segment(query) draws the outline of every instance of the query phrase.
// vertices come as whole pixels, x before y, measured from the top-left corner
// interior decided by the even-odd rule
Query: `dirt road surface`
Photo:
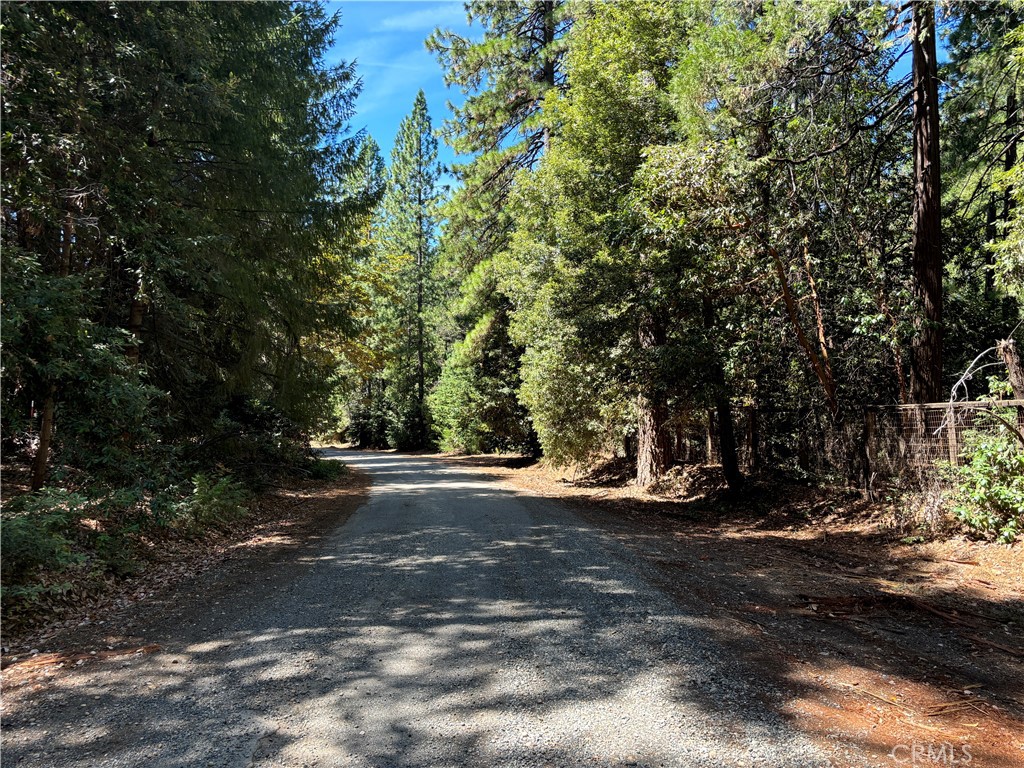
[[[5,692],[3,766],[375,766],[387,768],[462,766],[759,766],[820,768],[830,764],[828,750],[793,726],[782,705],[787,695],[778,682],[711,630],[705,612],[663,592],[646,564],[621,543],[554,501],[532,496],[467,467],[433,459],[388,454],[329,452],[372,476],[370,500],[316,547],[294,555],[284,575],[255,572],[228,591],[216,590],[141,629],[159,651],[89,660],[45,682]]]

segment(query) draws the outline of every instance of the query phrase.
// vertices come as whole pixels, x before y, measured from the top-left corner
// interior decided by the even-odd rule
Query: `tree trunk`
[[[664,426],[668,418],[668,408],[663,396],[650,398],[642,395],[638,397],[637,464],[636,484],[640,487],[647,487],[657,481],[670,466],[672,457],[669,436]]]
[[[758,420],[758,412],[756,406],[748,406],[746,409],[746,420],[747,432],[746,436],[748,451],[748,458],[747,467],[750,474],[755,475],[760,471],[760,434]]]
[[[417,289],[417,418],[415,441],[419,449],[426,445],[425,380],[424,344],[423,301],[425,258],[424,205],[422,184],[417,185],[417,253],[416,257]],[[424,163],[422,152],[422,136],[417,136],[418,169],[422,172]]]
[[[555,26],[554,13],[555,5],[554,0],[542,0],[541,5],[544,16],[543,21],[542,42],[544,47],[543,54],[543,62],[542,81],[549,88],[553,88],[555,84],[555,61],[552,47],[555,36]],[[550,147],[550,128],[546,122],[542,129],[543,143],[543,150],[546,155]]]
[[[1008,370],[1010,383],[1016,400],[1024,400],[1024,368],[1014,340],[1009,339],[998,342],[997,348]]]
[[[1019,107],[1017,101],[1015,88],[1011,85],[1006,100],[1006,133],[1010,137],[1004,159],[1004,170],[1008,172],[1013,169],[1017,161],[1019,113]],[[1004,193],[1003,210],[1003,221],[1008,222],[1014,205],[1013,188],[1008,184]]]
[[[55,407],[56,387],[51,385],[43,404],[39,437],[39,444],[34,459],[31,486],[32,491],[37,491],[43,487],[47,478],[49,455],[53,431]]]
[[[985,296],[989,297],[993,294],[995,287],[995,269],[996,261],[994,251],[990,248],[983,248],[984,272],[984,286]],[[985,238],[988,243],[994,243],[998,236],[997,220],[996,199],[994,195],[990,195],[986,210],[986,233]]]
[[[643,392],[638,396],[637,463],[636,483],[640,487],[647,487],[660,478],[671,464],[672,458],[671,437],[665,426],[669,416],[667,402],[664,391],[659,386]],[[665,343],[665,332],[650,318],[645,318],[641,323],[639,330],[639,345],[642,350],[652,350]]]
[[[126,355],[133,363],[138,364],[140,359],[140,346],[144,316],[146,306],[145,302],[137,298],[131,301],[129,309],[129,318],[127,327],[133,338],[133,342],[126,348]]]
[[[943,298],[942,280],[943,271],[941,219],[941,181],[939,135],[939,109],[934,0],[918,0],[912,4],[911,30],[913,57],[913,134],[914,176],[912,260],[920,311],[917,321],[917,330],[911,354],[911,398],[917,403],[934,402],[940,398],[942,390]]]
[[[33,462],[33,469],[31,485],[33,491],[39,490],[45,483],[48,473],[49,457],[53,434],[57,389],[56,384],[50,383],[43,403],[39,437],[39,442]],[[61,258],[58,271],[59,277],[67,277],[70,273],[72,245],[74,237],[74,220],[72,203],[68,199],[61,229]]]
[[[706,414],[705,429],[705,463],[710,464],[714,463],[716,458],[715,447],[717,440],[717,430],[715,420],[715,409],[709,409]]]
[[[718,413],[718,429],[721,459],[724,477],[730,491],[737,491],[743,484],[743,476],[739,465],[731,402],[725,387],[724,374],[720,363],[716,363],[715,378],[720,381],[721,386],[716,388],[719,393],[715,399],[716,409]]]

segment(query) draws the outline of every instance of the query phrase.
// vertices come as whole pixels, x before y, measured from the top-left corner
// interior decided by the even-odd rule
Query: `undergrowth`
[[[171,538],[202,538],[244,523],[256,495],[276,479],[289,477],[325,481],[335,480],[347,470],[340,462],[317,459],[305,440],[281,430],[247,430],[236,422],[223,418],[214,437],[177,452],[181,474],[176,476],[164,467],[151,466],[149,476],[129,486],[114,486],[97,474],[90,477],[71,471],[52,471],[52,485],[13,497],[4,503],[0,520],[1,577],[0,604],[7,627],[30,623],[138,571],[143,565],[148,544]]]
[[[1016,415],[1009,412],[989,429],[970,431],[964,434],[963,463],[958,466],[945,466],[945,473],[951,485],[948,497],[953,514],[972,534],[1010,544],[1024,533],[1024,445],[1020,436],[1009,427],[1009,418]]]

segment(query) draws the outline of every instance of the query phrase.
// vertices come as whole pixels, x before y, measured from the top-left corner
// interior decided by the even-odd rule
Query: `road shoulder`
[[[350,466],[341,477],[327,481],[294,481],[271,489],[258,499],[253,514],[220,535],[181,543],[147,564],[145,570],[66,616],[19,637],[5,637],[2,676],[7,702],[9,694],[26,685],[34,689],[68,669],[128,654],[158,652],[166,636],[180,635],[182,627],[201,626],[201,618],[215,605],[238,611],[273,593],[308,568],[313,553],[369,499],[370,475]],[[232,597],[243,592],[248,598],[239,602]]]

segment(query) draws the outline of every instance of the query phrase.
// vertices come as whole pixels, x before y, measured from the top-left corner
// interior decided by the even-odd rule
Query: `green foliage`
[[[964,447],[961,454],[964,464],[946,469],[952,486],[949,496],[953,512],[972,532],[1010,544],[1024,532],[1024,442],[1002,422],[994,422],[990,429],[968,431],[963,435]],[[1008,410],[999,415],[1010,420],[1015,419],[1015,412]]]
[[[183,526],[196,530],[223,527],[232,523],[246,515],[248,511],[246,505],[249,495],[245,487],[229,476],[216,477],[200,472],[192,478],[192,492],[177,507],[177,515]]]
[[[308,470],[310,478],[316,480],[335,480],[345,475],[348,471],[346,465],[339,461],[333,460],[329,460],[317,458],[312,461],[309,465]]]
[[[257,489],[268,479],[288,474],[291,470],[302,470],[311,459],[312,453],[307,434],[303,429],[272,406],[242,398],[235,398],[211,425],[203,440],[189,448],[186,454],[192,464],[199,467],[220,466],[235,475],[250,488]]]
[[[635,417],[631,404],[642,398],[666,401],[669,381],[681,370],[667,334],[693,303],[679,283],[680,269],[674,254],[651,240],[632,200],[633,179],[644,160],[644,147],[662,144],[672,137],[672,113],[665,91],[675,48],[685,31],[683,7],[672,3],[601,4],[577,21],[570,36],[566,63],[570,86],[561,100],[550,95],[544,109],[558,130],[536,172],[520,177],[514,204],[516,227],[511,246],[499,270],[513,305],[511,338],[523,347],[521,399],[528,407],[546,456],[556,461],[579,462],[614,443],[625,422]],[[647,344],[648,330],[657,340]]]
[[[6,504],[0,527],[0,548],[3,552],[2,565],[2,576],[6,586],[18,585],[30,580],[37,570],[62,570],[81,561],[81,556],[73,552],[74,529],[81,517],[88,500],[80,494],[52,488],[35,493],[23,495]]]
[[[556,0],[537,0],[529,3],[477,2],[466,4],[467,18],[482,29],[475,41],[448,30],[436,30],[426,43],[444,68],[446,84],[460,87],[466,98],[443,127],[442,134],[458,155],[471,158],[451,168],[460,183],[443,209],[442,269],[455,294],[444,316],[442,338],[449,342],[448,355],[431,401],[442,445],[453,451],[536,450],[531,422],[516,394],[522,348],[512,343],[509,332],[510,302],[495,277],[497,263],[508,246],[516,222],[510,204],[517,172],[534,167],[548,147],[552,127],[540,117],[546,95],[565,86],[563,60],[567,33],[572,24],[572,4]]]
[[[572,24],[569,4],[559,0],[536,0],[520,3],[488,0],[466,4],[467,19],[483,29],[480,40],[471,40],[449,30],[436,29],[427,41],[427,47],[436,55],[444,71],[446,86],[459,86],[466,97],[461,106],[452,106],[452,117],[445,122],[442,134],[457,154],[473,159],[452,169],[462,183],[445,208],[447,255],[464,275],[476,265],[495,256],[506,247],[512,222],[506,207],[516,172],[532,167],[544,151],[550,128],[538,117],[547,92],[565,83],[561,64],[565,49],[565,36]]]
[[[12,3],[4,8],[4,81],[2,111],[2,245],[4,257],[0,409],[4,459],[27,464],[38,458],[44,490],[5,505],[4,563],[12,566],[10,585],[42,599],[55,585],[50,577],[70,570],[125,573],[132,568],[136,535],[185,514],[191,525],[219,525],[238,514],[243,492],[284,471],[305,469],[311,460],[307,434],[331,421],[330,397],[346,344],[356,334],[361,295],[349,289],[369,218],[382,190],[371,176],[376,155],[348,125],[360,86],[352,65],[326,62],[338,21],[318,3],[267,2],[239,4]],[[43,450],[44,414],[54,414],[49,454]],[[12,513],[20,505],[33,505],[31,513]],[[34,585],[40,567],[51,576]],[[191,476],[196,487],[181,490]]]
[[[995,256],[994,270],[996,283],[1008,294],[1014,297],[1019,301],[1024,299],[1024,152],[1021,158],[1013,167],[996,177],[994,190],[1003,194],[1011,203],[1008,216],[1001,233],[1001,238],[990,242],[988,246]],[[1024,43],[1022,41],[1020,58],[1024,61]],[[1024,33],[1019,36],[1024,41]],[[1024,95],[1021,100],[1024,104]]]
[[[12,5],[5,15],[6,70],[3,147],[5,276],[3,430],[8,444],[34,424],[29,404],[56,400],[56,461],[119,483],[144,474],[167,457],[148,446],[200,440],[232,398],[242,397],[270,404],[285,417],[313,428],[325,419],[331,375],[338,363],[337,338],[352,331],[352,306],[342,292],[354,230],[375,201],[375,191],[354,188],[359,146],[346,125],[358,87],[351,65],[328,66],[323,59],[336,26],[319,5],[280,2],[240,5]]]
[[[347,433],[362,447],[394,447],[405,450],[427,447],[431,438],[431,417],[427,405],[427,394],[437,377],[439,365],[434,317],[440,297],[436,272],[438,209],[441,198],[437,145],[423,92],[419,91],[411,112],[401,123],[393,150],[384,193],[366,239],[367,256],[362,276],[367,296],[360,342],[347,351],[353,379],[350,384]]]
[[[439,380],[428,400],[443,450],[473,453],[500,451],[530,451],[534,448],[525,410],[518,400],[519,358],[518,352],[506,335],[507,319],[503,313],[486,313],[463,339],[455,344],[443,367]]]

